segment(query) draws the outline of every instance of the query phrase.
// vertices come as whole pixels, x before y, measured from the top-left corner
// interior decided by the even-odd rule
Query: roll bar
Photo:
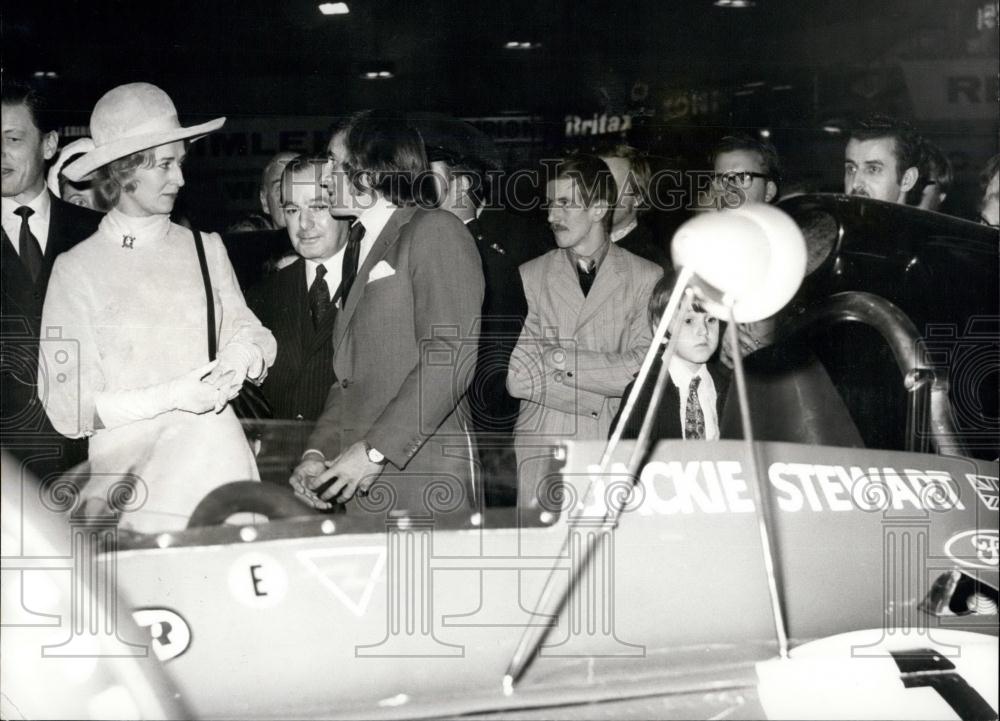
[[[946,372],[936,370],[929,361],[924,343],[912,321],[895,305],[882,297],[866,292],[848,291],[835,294],[786,322],[782,328],[782,335],[789,336],[805,333],[840,322],[860,322],[876,330],[888,345],[901,372],[908,399],[905,442],[907,451],[928,452],[928,439],[938,454],[967,456],[966,450],[955,428],[948,394],[949,384]]]

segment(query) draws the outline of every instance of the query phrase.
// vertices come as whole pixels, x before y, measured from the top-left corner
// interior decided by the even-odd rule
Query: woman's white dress
[[[104,498],[117,483],[134,483],[136,493],[120,525],[146,532],[183,528],[197,503],[211,490],[233,480],[259,480],[254,458],[237,417],[228,405],[221,413],[196,414],[177,410],[115,428],[94,428],[94,393],[138,389],[169,381],[208,362],[206,297],[193,236],[186,228],[169,222],[169,217],[133,218],[112,210],[102,221],[98,233],[56,258],[43,311],[38,393],[57,431],[71,437],[89,436],[90,479],[83,496]],[[275,361],[275,339],[247,307],[219,235],[202,234],[213,288],[219,351],[232,342],[256,347],[268,368]]]

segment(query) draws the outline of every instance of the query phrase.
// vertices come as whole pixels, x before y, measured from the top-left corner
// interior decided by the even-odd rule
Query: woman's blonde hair
[[[135,172],[139,167],[150,168],[155,164],[155,149],[146,149],[113,161],[97,171],[95,183],[112,206],[116,205],[120,197],[122,191],[131,192],[136,189]]]

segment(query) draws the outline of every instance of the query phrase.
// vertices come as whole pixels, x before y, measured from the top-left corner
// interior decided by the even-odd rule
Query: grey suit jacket
[[[653,287],[662,273],[660,266],[612,244],[588,295],[584,296],[568,250],[557,249],[520,267],[529,309],[521,336],[512,355],[508,376],[508,390],[522,401],[515,433],[519,469],[520,505],[536,505],[539,482],[550,471],[551,445],[564,440],[606,439],[623,392],[638,371],[652,338],[646,309]]]
[[[458,219],[444,211],[408,207],[395,210],[363,263],[342,310],[338,313],[333,333],[334,367],[338,381],[333,385],[308,445],[331,458],[355,441],[366,440],[389,460],[370,497],[348,504],[348,511],[380,508],[387,494],[395,499],[389,508],[419,513],[440,510],[439,495],[428,503],[435,481],[446,483],[458,502],[472,503],[475,493],[472,448],[468,428],[471,424],[462,402],[475,368],[478,340],[475,329],[484,294],[481,261],[470,233]],[[376,266],[381,272],[370,277]]]

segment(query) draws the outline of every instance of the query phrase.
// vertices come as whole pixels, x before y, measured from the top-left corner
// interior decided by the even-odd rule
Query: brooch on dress
[[[124,235],[123,234],[122,247],[123,248],[133,249],[133,245],[135,240],[135,236],[128,234]]]

